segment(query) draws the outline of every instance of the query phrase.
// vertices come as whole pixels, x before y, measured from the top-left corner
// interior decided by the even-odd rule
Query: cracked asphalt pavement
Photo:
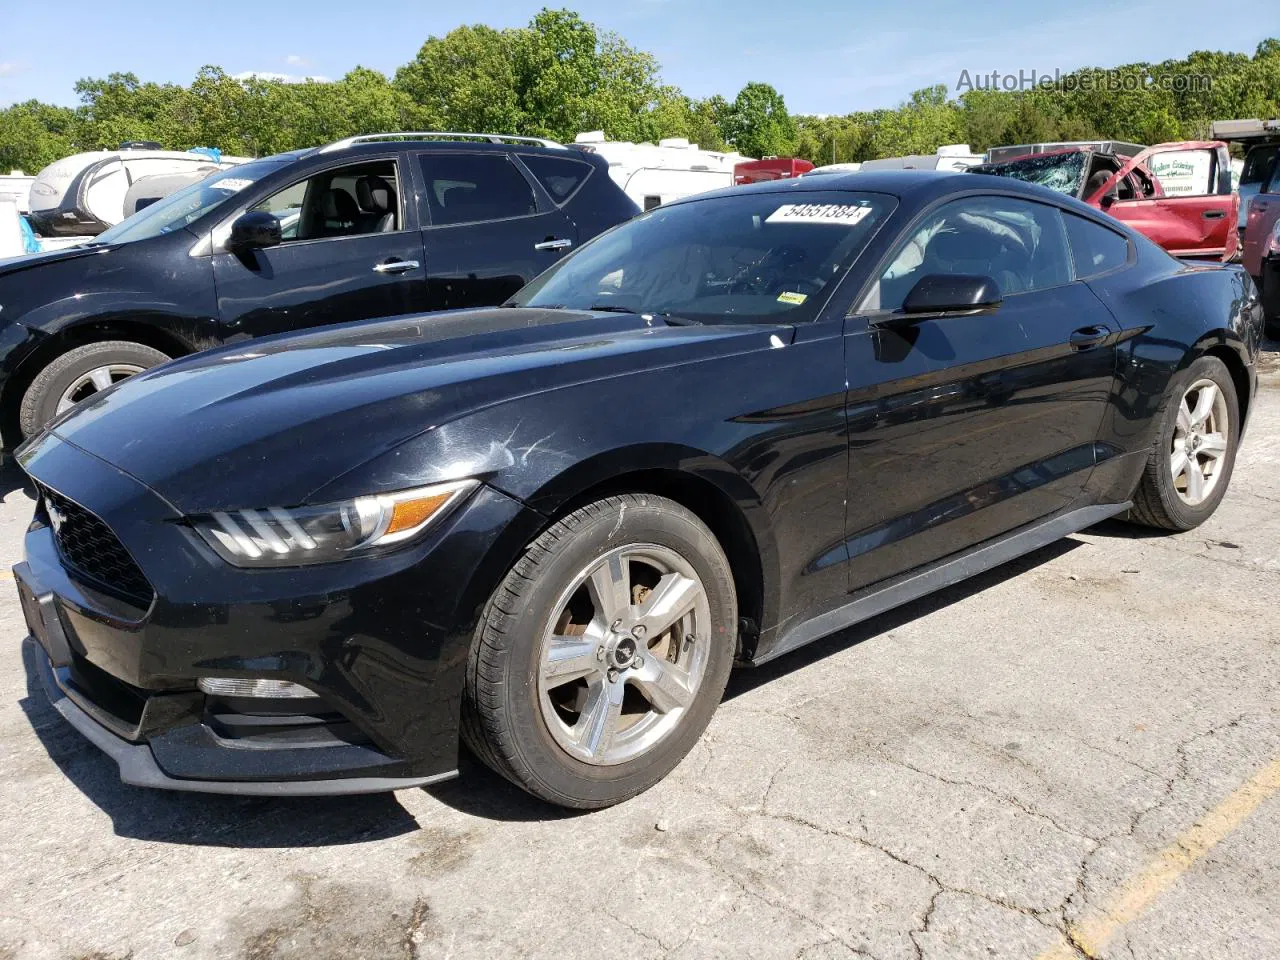
[[[573,816],[541,805],[473,764],[457,782],[393,795],[329,800],[241,799],[155,792],[121,786],[115,768],[51,709],[19,654],[24,625],[11,578],[0,584],[0,772],[0,960],[464,958],[921,958],[1231,958],[1280,956],[1280,626],[1280,355],[1272,354],[1228,497],[1211,523],[1183,536],[1160,536],[1112,522],[736,678],[707,735],[666,783],[610,811]],[[0,561],[16,561],[31,499],[8,472],[0,512]]]

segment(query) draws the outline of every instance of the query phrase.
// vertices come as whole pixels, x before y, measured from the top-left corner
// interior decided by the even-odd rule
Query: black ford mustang
[[[1253,285],[1240,269],[1183,265],[1138,234],[1071,198],[1005,179],[917,172],[851,175],[744,187],[660,207],[605,234],[542,275],[503,307],[350,325],[232,345],[166,364],[92,397],[19,451],[42,496],[15,573],[31,634],[27,654],[64,716],[116,760],[127,783],[181,789],[270,795],[388,790],[451,777],[463,741],[486,763],[543,799],[577,808],[613,804],[654,784],[688,752],[714,712],[732,665],[758,663],[1116,514],[1172,531],[1202,523],[1224,497],[1253,393],[1262,319]]]

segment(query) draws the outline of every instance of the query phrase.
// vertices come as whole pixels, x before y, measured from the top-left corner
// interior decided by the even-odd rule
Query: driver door
[[[315,172],[254,205],[252,210],[272,213],[281,223],[283,240],[278,246],[248,251],[215,251],[212,262],[224,340],[267,335],[320,325],[427,311],[428,305],[424,252],[413,203],[405,203],[403,167],[396,154],[337,165]]]
[[[847,401],[850,450],[846,531],[850,590],[854,591],[1051,515],[1076,503],[1095,461],[1093,446],[1114,380],[1116,323],[1085,283],[1076,280],[1062,216],[1057,208],[1009,196],[976,196],[945,202],[908,231],[867,295],[846,322],[845,353],[850,388]],[[900,312],[905,296],[923,276],[938,274],[990,276],[1000,285],[1004,300],[995,310],[974,314],[909,317]]]
[[[1239,199],[1232,189],[1228,148],[1222,142],[1170,144],[1149,148],[1131,159],[1105,184],[1085,199],[1152,239],[1174,256],[1228,260],[1235,255],[1239,240],[1237,230]],[[1123,178],[1142,170],[1149,171],[1159,187],[1154,196],[1105,201],[1113,186]]]

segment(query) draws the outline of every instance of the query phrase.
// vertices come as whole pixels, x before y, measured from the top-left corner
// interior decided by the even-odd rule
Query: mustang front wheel
[[[500,773],[541,798],[569,807],[592,808],[619,802],[651,786],[668,773],[696,742],[721,699],[733,657],[737,617],[731,569],[718,543],[702,522],[682,506],[661,497],[632,494],[597,501],[558,521],[529,548],[496,591],[484,613],[471,651],[464,709],[464,735],[473,752]]]

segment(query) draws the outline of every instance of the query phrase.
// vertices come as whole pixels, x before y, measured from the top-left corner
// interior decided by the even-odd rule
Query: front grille
[[[153,588],[124,546],[106,524],[91,512],[53,490],[42,486],[41,490],[59,552],[65,565],[72,574],[94,586],[144,607],[149,606],[154,596]]]

